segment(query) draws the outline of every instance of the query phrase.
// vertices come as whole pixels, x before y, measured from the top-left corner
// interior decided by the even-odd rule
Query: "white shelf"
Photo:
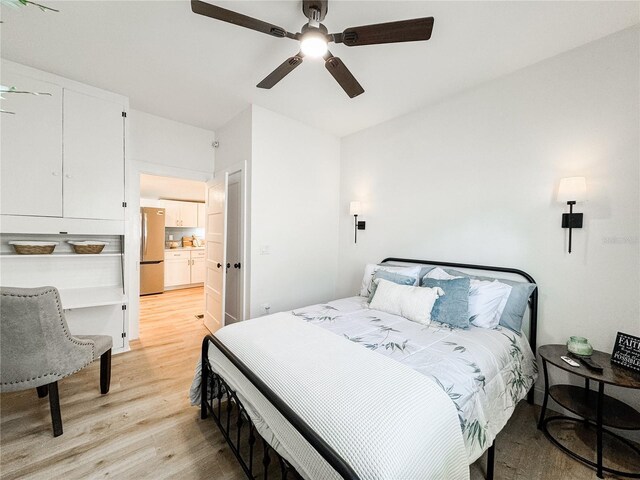
[[[0,258],[54,258],[77,257],[119,257],[123,254],[119,253],[111,253],[89,254],[63,253],[41,254],[28,254],[6,253],[0,254]]]
[[[72,289],[63,289],[59,291],[63,309],[74,309],[96,307],[112,305],[121,305],[127,303],[127,297],[123,294],[121,286],[107,286],[103,287],[80,288]]]

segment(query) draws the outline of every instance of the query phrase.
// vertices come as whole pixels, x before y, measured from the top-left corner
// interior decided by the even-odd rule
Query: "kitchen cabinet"
[[[179,202],[180,206],[181,226],[186,227],[197,227],[198,223],[198,204],[193,202]]]
[[[198,203],[172,200],[162,200],[162,208],[165,208],[165,227],[198,227]]]
[[[189,285],[191,282],[191,257],[189,251],[178,251],[176,252],[165,252],[165,287],[173,287],[183,285]]]
[[[203,249],[198,251],[191,251],[191,284],[204,283],[205,279],[206,272],[205,263],[205,253]]]
[[[205,254],[204,250],[170,250],[165,252],[165,288],[178,287],[188,287],[194,284],[199,284],[204,283],[205,273]]]
[[[197,226],[199,228],[205,228],[206,222],[206,204],[202,203],[198,203],[197,206],[198,217]]]
[[[62,144],[63,117],[62,112],[63,89],[57,85],[14,73],[3,67],[1,81],[2,85],[20,90],[51,94],[50,96],[6,93],[2,102],[2,109],[16,114],[2,114],[1,143],[1,196],[2,214],[58,217],[62,216],[63,167]]]
[[[123,203],[125,197],[124,188],[124,134],[123,109],[121,104],[66,89],[64,93],[64,131],[63,135],[64,181],[63,210],[65,217],[122,220],[124,216]]]

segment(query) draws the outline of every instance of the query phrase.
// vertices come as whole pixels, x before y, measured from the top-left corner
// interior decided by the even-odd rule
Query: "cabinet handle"
[[[239,262],[238,263],[234,263],[234,268],[239,269],[240,269],[241,265]]]
[[[217,263],[217,268],[219,268],[223,265],[221,263]]]
[[[58,176],[58,172],[53,171],[52,174],[54,176]]]
[[[71,179],[72,177],[72,175],[71,174],[67,174],[64,176],[68,179]]]
[[[228,270],[231,266],[231,264],[229,263],[227,263],[226,267]]]

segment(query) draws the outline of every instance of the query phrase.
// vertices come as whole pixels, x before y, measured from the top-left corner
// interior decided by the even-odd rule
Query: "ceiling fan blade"
[[[287,75],[293,71],[296,67],[302,63],[303,59],[303,53],[298,53],[298,54],[286,60],[280,65],[257,85],[258,88],[269,89],[275,85]]]
[[[198,0],[191,0],[191,8],[194,13],[230,23],[280,38],[284,37],[295,38],[295,35],[288,32],[282,28],[272,24],[229,10]]]
[[[340,85],[350,98],[353,98],[365,92],[359,83],[340,59],[340,58],[334,56],[328,52],[325,56],[325,66],[326,68]]]
[[[348,46],[355,46],[379,44],[405,42],[429,40],[432,33],[434,21],[434,17],[426,17],[416,19],[348,28],[341,34],[333,34],[334,42],[343,43]]]

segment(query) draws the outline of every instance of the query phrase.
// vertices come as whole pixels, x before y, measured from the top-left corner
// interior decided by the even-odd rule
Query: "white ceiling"
[[[254,86],[286,58],[297,52],[299,46],[290,39],[279,39],[193,14],[187,1],[40,1],[60,9],[60,13],[43,12],[34,7],[2,8],[2,57],[129,96],[132,108],[215,131],[251,102],[342,136],[406,113],[462,90],[503,75],[638,23],[640,18],[639,2],[551,1],[518,2],[330,1],[328,14],[324,23],[332,33],[348,27],[425,16],[436,17],[432,40],[425,42],[359,47],[331,46],[333,54],[340,57],[364,87],[365,94],[349,100],[319,60],[308,60],[271,90],[260,90]],[[267,21],[296,32],[306,20],[297,1],[230,1],[214,3]]]
[[[145,174],[140,174],[140,197],[151,199],[164,199],[179,200],[201,202],[205,202],[206,185],[204,182],[168,177],[157,176]]]

